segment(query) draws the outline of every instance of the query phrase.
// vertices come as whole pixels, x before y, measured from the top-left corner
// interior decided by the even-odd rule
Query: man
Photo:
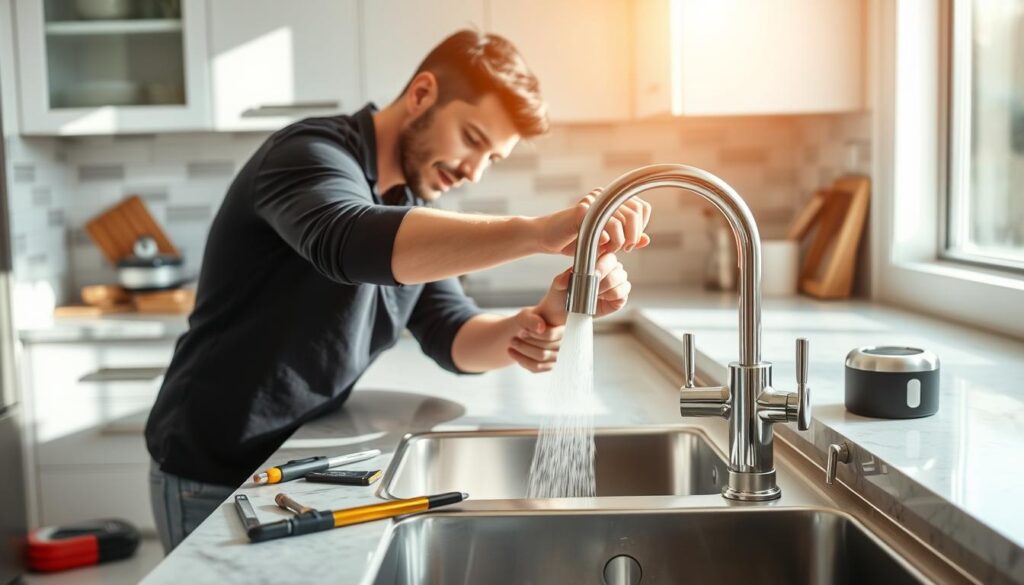
[[[482,313],[463,293],[455,277],[538,253],[572,254],[579,224],[595,193],[573,207],[540,218],[452,214],[423,206],[467,181],[478,181],[488,166],[507,157],[520,139],[545,133],[548,124],[537,81],[507,39],[464,30],[445,40],[428,55],[397,100],[378,112],[372,104],[353,115],[306,119],[276,132],[260,147],[235,178],[211,227],[188,331],[182,336],[147,424],[146,439],[152,457],[151,498],[164,550],[174,548],[303,423],[341,406],[364,370],[408,328],[429,357],[455,373],[479,373],[516,363],[534,373],[552,369],[561,340],[568,271],[557,276],[541,302],[510,317]],[[626,274],[612,252],[646,247],[650,205],[636,198],[617,212],[602,236],[600,315],[622,308],[631,289]]]

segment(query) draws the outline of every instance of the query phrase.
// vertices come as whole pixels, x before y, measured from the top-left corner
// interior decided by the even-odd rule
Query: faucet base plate
[[[768,472],[758,473],[729,471],[728,485],[723,489],[722,494],[726,499],[741,501],[767,501],[777,499],[781,496],[781,490],[776,483],[776,474],[774,469]]]

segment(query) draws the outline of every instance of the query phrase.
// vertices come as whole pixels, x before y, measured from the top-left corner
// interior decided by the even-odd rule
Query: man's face
[[[474,105],[457,99],[442,105],[433,105],[408,122],[399,135],[399,158],[405,182],[416,196],[426,201],[435,201],[443,193],[468,181],[477,182],[489,165],[507,157],[518,142],[519,136],[510,117],[494,94],[487,94]]]

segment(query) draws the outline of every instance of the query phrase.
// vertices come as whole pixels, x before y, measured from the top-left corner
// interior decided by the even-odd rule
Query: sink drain
[[[632,557],[627,555],[620,555],[610,558],[603,569],[604,584],[608,585],[637,585],[641,582],[642,574],[642,569],[638,561]]]

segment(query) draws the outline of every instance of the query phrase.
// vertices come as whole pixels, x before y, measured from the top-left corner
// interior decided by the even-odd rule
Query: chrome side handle
[[[809,353],[809,340],[805,338],[798,338],[796,341],[796,369],[797,391],[797,406],[796,419],[798,430],[805,431],[809,429],[811,416],[810,389],[808,385]]]
[[[684,374],[684,380],[683,385],[680,389],[680,412],[682,416],[716,416],[729,418],[731,410],[731,393],[728,386],[696,387],[695,382],[695,349],[694,336],[688,332],[683,334],[683,353],[682,357]]]
[[[684,333],[683,338],[683,356],[682,356],[684,375],[684,388],[693,388],[695,376],[695,351],[694,338],[691,333]]]
[[[839,462],[848,463],[850,459],[850,451],[847,442],[835,444],[829,445],[826,466],[826,484],[830,485],[834,484],[837,471],[837,466]]]

